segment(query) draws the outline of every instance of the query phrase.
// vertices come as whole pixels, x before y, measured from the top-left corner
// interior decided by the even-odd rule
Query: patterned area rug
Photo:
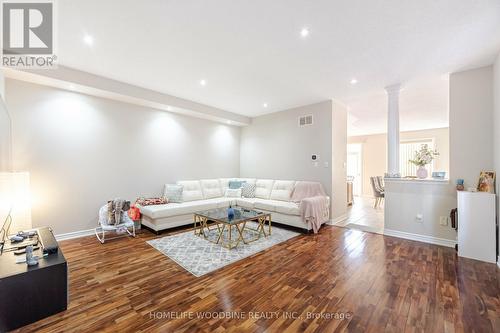
[[[279,228],[272,226],[272,236],[263,237],[249,244],[240,243],[237,247],[230,250],[224,247],[219,244],[215,244],[201,237],[194,235],[194,231],[190,231],[148,241],[147,243],[177,263],[185,269],[197,277],[204,275],[218,269],[276,245],[300,234],[299,233]],[[209,238],[215,238],[215,225],[209,235]],[[257,223],[246,224],[255,230],[257,227]],[[233,227],[232,239],[237,239],[236,232]],[[250,231],[244,234],[244,238],[251,237]],[[228,238],[228,233],[224,233],[224,238]]]

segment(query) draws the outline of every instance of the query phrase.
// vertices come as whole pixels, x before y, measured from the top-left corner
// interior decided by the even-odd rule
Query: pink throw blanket
[[[301,201],[299,207],[301,214],[302,220],[312,226],[313,232],[316,233],[318,232],[322,224],[328,221],[329,217],[328,210],[328,201],[326,196],[316,196],[314,197],[306,198]]]
[[[313,233],[317,233],[323,223],[327,222],[329,218],[328,200],[325,192],[320,182],[314,182],[298,181],[296,185],[291,197],[291,201],[296,202],[300,202],[299,208],[301,213],[302,220],[309,225],[312,225]]]
[[[321,183],[317,182],[302,181],[298,181],[295,186],[294,190],[291,196],[291,201],[296,202],[300,202],[302,199],[311,197],[320,196],[327,196],[323,188]]]

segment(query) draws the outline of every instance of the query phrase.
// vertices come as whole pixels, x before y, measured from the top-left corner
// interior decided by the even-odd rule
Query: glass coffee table
[[[198,212],[194,214],[194,231],[195,235],[202,237],[212,242],[227,248],[232,249],[236,247],[242,242],[245,244],[258,240],[262,235],[265,237],[271,235],[271,214],[238,207],[234,208],[234,217],[229,220],[227,208],[221,208]],[[254,221],[257,225],[254,229],[247,224]],[[268,224],[267,233],[265,229],[266,221]]]

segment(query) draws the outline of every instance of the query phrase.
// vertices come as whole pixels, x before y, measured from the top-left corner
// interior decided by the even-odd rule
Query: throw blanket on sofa
[[[317,182],[298,181],[295,186],[294,190],[291,196],[291,201],[299,203],[302,199],[311,197],[320,196],[327,196],[323,188],[321,183]]]
[[[314,233],[318,232],[322,224],[328,221],[329,217],[328,212],[328,201],[326,196],[316,196],[301,200],[299,208],[301,213],[302,220],[307,223],[311,225]]]
[[[328,202],[326,194],[320,182],[316,182],[298,181],[295,186],[294,191],[291,197],[291,201],[300,203],[299,207],[302,219],[306,223],[311,225],[314,233],[317,233],[323,223],[327,222],[329,218],[328,209]]]
[[[147,198],[141,197],[136,200],[136,204],[138,204],[142,206],[158,205],[167,204],[169,199],[160,197],[151,198]]]

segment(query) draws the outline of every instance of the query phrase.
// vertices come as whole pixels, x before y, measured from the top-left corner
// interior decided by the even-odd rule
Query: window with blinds
[[[424,139],[424,140],[401,142],[400,145],[400,172],[402,177],[411,176],[415,176],[418,168],[415,164],[409,162],[409,160],[413,159],[416,151],[420,150],[422,144],[427,144],[430,149],[434,149],[434,141],[431,139]],[[434,161],[432,163],[426,166],[426,168],[428,171],[429,175],[432,174],[433,169]]]

